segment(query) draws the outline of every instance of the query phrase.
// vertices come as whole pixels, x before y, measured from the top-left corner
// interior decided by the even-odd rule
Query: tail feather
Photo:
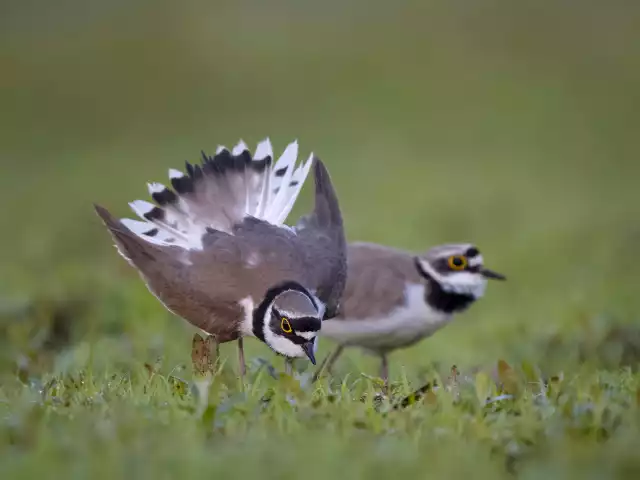
[[[130,206],[142,221],[122,219],[122,224],[136,235],[156,245],[175,245],[190,249],[202,249],[202,236],[210,229],[231,233],[233,226],[249,215],[276,225],[282,225],[290,212],[310,171],[313,157],[296,168],[298,149],[297,140],[289,144],[274,166],[272,160],[273,152],[269,138],[258,143],[253,159],[246,144],[241,140],[230,150],[223,146],[218,146],[214,157],[209,157],[203,151],[201,164],[186,163],[186,173],[175,169],[169,169],[170,188],[160,183],[148,183],[148,190],[155,204],[141,200],[131,201]]]
[[[312,165],[314,157],[312,153],[305,164],[299,166],[294,173],[286,191],[288,195],[284,198],[286,202],[276,218],[274,218],[274,223],[279,224],[283,223],[292,209],[296,201],[303,184],[309,173]]]
[[[298,153],[298,144],[295,142],[289,145],[274,168],[274,177],[270,186],[271,193],[268,202],[269,208],[265,215],[265,219],[270,222],[276,224],[282,224],[290,212],[296,200],[303,182],[309,171],[312,154],[306,163],[299,166],[295,170],[295,164]]]
[[[253,209],[248,210],[251,215],[257,218],[264,218],[265,213],[268,205],[271,180],[271,175],[263,175],[258,178],[255,190],[255,197],[253,200]],[[273,158],[273,152],[270,140],[268,138],[258,143],[254,157],[258,161],[262,161],[267,158]]]

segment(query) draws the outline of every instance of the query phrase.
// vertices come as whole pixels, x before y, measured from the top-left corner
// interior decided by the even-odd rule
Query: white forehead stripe
[[[313,331],[311,332],[296,332],[297,335],[306,339],[307,340],[312,340],[313,338],[317,336],[318,332]]]
[[[437,252],[437,257],[442,258],[446,258],[450,256],[457,255],[462,255],[464,252],[459,249],[446,249],[448,250],[444,250]]]
[[[482,255],[478,255],[469,259],[469,266],[471,267],[475,267],[483,265],[483,259]]]

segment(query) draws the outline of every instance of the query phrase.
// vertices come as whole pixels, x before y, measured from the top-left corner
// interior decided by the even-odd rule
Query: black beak
[[[506,280],[506,276],[505,276],[501,274],[485,268],[480,268],[480,273],[486,278],[491,279],[502,280]]]
[[[316,366],[316,361],[314,353],[314,341],[312,340],[301,345],[302,348],[314,366],[315,364]]]

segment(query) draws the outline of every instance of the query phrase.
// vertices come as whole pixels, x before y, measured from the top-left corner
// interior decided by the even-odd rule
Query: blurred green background
[[[0,327],[1,375],[7,382],[21,365],[35,372],[63,370],[69,364],[151,361],[161,352],[170,365],[189,364],[192,329],[166,312],[112,247],[110,238],[92,211],[92,202],[99,202],[118,215],[131,215],[126,202],[147,197],[146,181],[166,181],[168,168],[199,159],[200,149],[212,154],[218,144],[233,145],[242,137],[251,147],[268,135],[277,154],[297,137],[302,158],[313,150],[327,164],[339,194],[349,240],[367,240],[419,251],[449,240],[477,243],[489,267],[508,275],[508,283],[489,285],[486,297],[436,336],[391,357],[391,376],[420,381],[432,363],[467,367],[488,364],[501,357],[515,362],[527,358],[549,369],[569,370],[586,361],[615,368],[623,358],[637,366],[638,285],[640,229],[640,142],[640,3],[623,1],[457,2],[307,1],[166,2],[4,1],[0,5]],[[377,372],[377,361],[353,349],[338,363],[337,375]],[[310,206],[310,183],[290,218],[291,223]],[[256,342],[248,342],[249,356],[271,354]],[[235,369],[235,347],[222,347]],[[598,348],[609,338],[614,348]],[[332,347],[324,341],[320,358]]]

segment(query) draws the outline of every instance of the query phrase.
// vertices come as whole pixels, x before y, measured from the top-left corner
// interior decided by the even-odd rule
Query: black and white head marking
[[[433,308],[450,313],[466,309],[470,304],[483,296],[485,292],[488,279],[497,279],[504,280],[505,276],[484,268],[483,257],[475,246],[468,244],[448,244],[432,248],[423,256],[416,256],[414,259],[416,267],[421,276],[429,281],[430,287],[428,291],[426,300]]]
[[[268,290],[262,302],[254,311],[253,318],[253,333],[277,353],[290,358],[302,357],[306,356],[315,364],[316,339],[321,327],[325,306],[312,294],[297,282],[286,282]]]

